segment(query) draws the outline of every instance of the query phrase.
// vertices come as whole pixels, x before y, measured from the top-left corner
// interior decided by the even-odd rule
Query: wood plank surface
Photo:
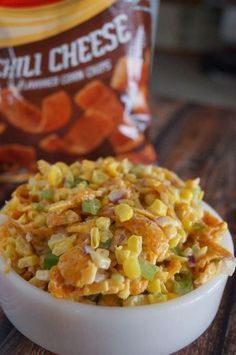
[[[151,132],[152,139],[158,154],[159,164],[174,170],[183,178],[188,178],[197,176],[201,177],[202,186],[206,192],[205,200],[215,208],[229,223],[230,229],[234,236],[235,246],[236,224],[236,119],[236,112],[209,106],[193,104],[188,102],[163,99],[154,97],[152,106],[155,119]],[[236,355],[236,275],[227,284],[218,314],[209,329],[199,338],[189,346],[174,355]],[[50,355],[51,353],[34,344],[17,331],[0,311],[0,355],[11,355],[20,354],[27,355]]]

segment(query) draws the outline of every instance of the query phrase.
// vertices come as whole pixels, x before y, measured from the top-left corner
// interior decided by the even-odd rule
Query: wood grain
[[[188,111],[180,110],[184,113],[178,116],[178,122],[173,132],[172,128],[167,134],[156,141],[156,146],[158,153],[160,164],[174,170],[184,178],[189,178],[195,176],[201,176],[202,185],[206,193],[205,200],[215,207],[218,212],[225,218],[235,212],[236,182],[235,184],[236,168],[235,162],[236,152],[236,113],[211,107],[192,105],[188,105]],[[236,354],[235,327],[235,305],[232,305],[234,300],[232,296],[233,289],[236,279],[235,277],[228,284],[226,288],[221,306],[216,318],[208,330],[196,341],[190,346],[178,353],[178,355],[215,354],[231,354]],[[235,220],[229,219],[231,230],[235,232]],[[231,311],[230,322],[228,324],[228,318]]]
[[[236,232],[236,166],[235,162],[236,154],[236,112],[208,106],[203,106],[182,101],[174,101],[154,97],[152,105],[155,119],[151,133],[157,151],[160,164],[174,170],[184,178],[200,176],[203,188],[206,192],[205,200],[213,206],[229,223],[230,228],[235,238]],[[236,276],[228,282],[219,311],[214,321],[204,334],[189,346],[174,355],[236,355]],[[23,354],[28,355],[50,355],[51,353],[32,343],[16,330],[0,311],[0,354],[7,355]]]

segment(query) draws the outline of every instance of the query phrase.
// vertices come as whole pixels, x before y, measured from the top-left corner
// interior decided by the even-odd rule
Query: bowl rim
[[[88,310],[95,312],[110,312],[115,313],[140,311],[145,309],[145,312],[150,311],[167,308],[170,309],[178,308],[180,305],[193,303],[202,298],[207,294],[211,293],[221,284],[227,281],[228,276],[223,274],[219,274],[214,277],[205,284],[190,292],[177,298],[160,303],[130,307],[119,307],[101,306],[86,304],[64,299],[58,299],[54,297],[49,293],[34,286],[24,279],[13,270],[6,272],[4,270],[5,264],[4,259],[0,254],[0,271],[9,281],[9,282],[14,284],[20,288],[23,288],[23,292],[27,292],[32,297],[36,300],[50,303],[52,307],[61,306],[68,311],[75,313]],[[232,237],[229,231],[226,231],[224,236],[230,245],[229,249],[234,255],[234,247]],[[210,206],[205,202],[203,202],[204,209],[212,213],[216,217],[222,220],[219,214]]]

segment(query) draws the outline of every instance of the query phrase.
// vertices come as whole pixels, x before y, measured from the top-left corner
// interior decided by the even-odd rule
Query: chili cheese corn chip
[[[72,110],[70,98],[68,94],[64,91],[59,91],[45,97],[42,102],[42,131],[43,133],[52,131],[62,127],[68,122],[72,114]]]
[[[14,126],[26,132],[33,133],[37,133],[41,131],[41,113],[39,109],[21,96],[17,91],[10,89],[2,89],[0,92],[0,111],[8,122]]]
[[[5,145],[1,145],[0,148],[0,164],[8,166],[8,169],[12,170],[16,170],[23,165],[31,169],[35,169],[36,160],[36,156],[34,148],[25,146],[18,144],[9,144]]]
[[[86,85],[83,89],[77,92],[75,96],[75,101],[79,107],[85,110],[93,109],[106,115],[111,118],[114,122],[114,126],[123,121],[124,113],[124,109],[122,105],[119,101],[114,92],[106,85],[102,81],[96,80]]]
[[[52,135],[47,137],[43,139],[40,143],[41,148],[49,152],[61,152],[69,154],[77,154],[81,155],[86,154],[92,151],[101,144],[104,139],[108,136],[113,128],[113,124],[109,117],[99,112],[92,110],[88,110],[85,115],[79,118],[76,122],[69,130],[63,138],[56,135]]]

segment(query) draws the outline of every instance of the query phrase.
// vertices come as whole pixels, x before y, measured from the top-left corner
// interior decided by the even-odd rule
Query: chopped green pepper
[[[75,180],[70,178],[71,179],[67,179],[65,182],[65,187],[69,188],[73,188],[77,186],[78,184],[83,183],[87,185],[88,183],[89,182],[85,179],[81,178],[76,178]]]
[[[50,270],[53,266],[57,265],[58,261],[59,261],[59,257],[55,255],[50,252],[49,253],[45,255],[44,260],[44,269]]]
[[[42,191],[41,190],[40,197],[42,200],[52,200],[54,196],[54,191],[50,189],[47,189]]]
[[[193,290],[193,283],[192,276],[189,274],[185,274],[181,275],[177,275],[174,282],[173,289],[174,293],[175,293],[180,296],[185,294]]]
[[[40,203],[35,203],[35,210],[39,212],[42,212],[44,209],[44,205],[39,202]]]
[[[82,201],[82,210],[85,214],[86,213],[94,215],[98,215],[97,214],[101,206],[101,204],[99,200],[98,199],[94,199],[92,200],[86,200]]]
[[[76,178],[75,181],[76,186],[77,185],[81,183],[85,183],[87,185],[89,183],[86,179],[80,178]]]
[[[158,269],[158,267],[145,260],[140,258],[139,261],[141,271],[141,275],[146,279],[149,280],[153,280],[154,277]]]
[[[200,232],[204,230],[205,229],[205,225],[201,223],[194,223],[192,226],[192,230],[195,232]]]
[[[99,248],[105,249],[109,249],[111,247],[112,239],[108,239],[106,242],[102,242],[99,244]]]

